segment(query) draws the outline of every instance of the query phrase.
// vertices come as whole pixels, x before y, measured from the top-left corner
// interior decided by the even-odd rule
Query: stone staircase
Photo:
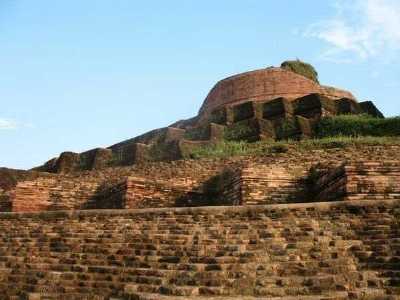
[[[400,295],[399,284],[400,262],[400,225],[393,212],[400,209],[400,202],[371,203],[367,201],[358,203],[301,204],[266,206],[128,210],[117,210],[32,213],[28,214],[0,213],[0,295],[4,295],[4,299],[163,299],[200,299],[204,297],[221,297],[225,299],[264,298],[315,297],[309,299],[362,299],[363,295],[393,295]]]

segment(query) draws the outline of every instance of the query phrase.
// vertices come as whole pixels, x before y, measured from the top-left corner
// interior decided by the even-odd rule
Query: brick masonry
[[[398,287],[400,268],[399,262],[400,204],[398,200],[386,201],[363,201],[257,206],[150,209],[140,210],[114,210],[68,211],[37,213],[0,213],[0,293],[4,299],[119,299],[147,299],[146,293],[181,297],[186,300],[197,295],[208,297],[221,295],[239,299],[245,296],[254,296],[260,299],[289,296],[309,296],[313,299],[396,299],[400,294]]]
[[[245,166],[238,169],[224,172],[231,175],[227,182],[223,188],[222,197],[230,200],[224,202],[226,203],[245,205],[254,205],[273,204],[297,202],[302,202],[306,200],[306,188],[305,183],[308,173],[304,169],[296,171],[285,168],[278,165],[272,165],[254,164],[250,163]]]
[[[183,201],[185,197],[195,197],[195,194],[202,195],[202,191],[200,190],[196,181],[191,181],[189,180],[184,183],[178,183],[172,184],[165,181],[157,180],[159,181],[149,180],[144,178],[132,177],[128,177],[126,181],[122,184],[125,189],[125,192],[123,200],[124,205],[126,209],[157,207],[155,208],[166,207],[177,207],[182,205],[184,203],[179,203],[179,199]]]
[[[90,202],[95,200],[94,196],[97,195],[100,187],[100,183],[96,181],[84,181],[68,178],[49,179],[47,178],[40,178],[34,181],[27,181],[19,183],[11,193],[12,211],[30,211],[63,210],[84,209],[82,208],[93,206]]]
[[[324,166],[319,165],[315,175],[317,179],[315,183],[315,187],[317,195],[316,200],[326,199],[324,200],[353,200],[374,199],[378,200],[389,199],[400,199],[400,161],[382,161],[357,161],[349,163],[344,163],[339,166]]]
[[[200,115],[207,115],[219,107],[229,105],[236,104],[247,101],[261,101],[272,100],[281,97],[292,100],[309,94],[316,93],[335,99],[345,98],[354,99],[354,96],[349,92],[329,87],[321,86],[311,80],[290,71],[284,70],[280,68],[269,68],[245,73],[227,78],[217,83],[215,87],[210,92],[200,110]]]
[[[229,77],[217,83],[207,96],[197,116],[193,118],[176,122],[167,127],[153,130],[141,135],[121,142],[104,149],[99,147],[82,153],[64,152],[57,158],[53,158],[35,170],[39,171],[64,174],[87,170],[97,170],[109,167],[124,166],[143,163],[149,161],[168,161],[186,158],[190,149],[197,145],[210,144],[223,140],[245,140],[251,142],[262,140],[299,139],[312,137],[314,133],[314,125],[324,116],[340,114],[352,114],[367,113],[379,117],[383,116],[373,104],[369,102],[358,103],[351,93],[343,90],[321,85],[307,78],[290,71],[279,68],[266,68]]]
[[[310,171],[317,161],[335,165],[340,162],[360,160],[373,162],[398,156],[399,147],[395,146],[366,148],[364,152],[357,148],[317,150],[305,153],[294,151],[262,157],[240,157],[229,159],[189,160],[166,163],[152,163],[126,168],[113,168],[67,175],[56,175],[41,177],[31,181],[27,180],[18,183],[16,187],[3,193],[0,203],[3,211],[32,211],[78,209],[137,208],[212,205],[248,205],[338,200],[341,187],[332,185],[335,193],[326,188],[324,194],[319,187],[331,181],[332,175],[319,175],[319,181],[310,195],[307,183]],[[398,182],[394,172],[398,166],[393,165],[391,173],[387,170],[377,177],[373,177],[373,173],[367,173],[364,179],[353,172],[349,174],[358,180],[358,186],[364,185],[373,189],[369,192],[349,192],[349,197],[361,197],[366,194],[370,199],[375,192],[375,199],[389,199],[397,197],[395,193],[388,193],[382,188],[374,192],[375,187],[366,184],[368,180],[390,181],[392,186]],[[205,190],[215,176],[223,174],[222,186],[217,186],[218,196]],[[368,171],[368,164],[357,166],[360,173]],[[224,172],[224,169],[233,169],[233,172]]]
[[[400,273],[400,199],[376,197],[387,190],[387,183],[398,183],[398,162],[385,161],[399,156],[399,146],[359,147],[309,150],[289,147],[286,152],[257,156],[152,163],[120,168],[113,168],[63,175],[26,176],[15,186],[3,184],[2,192],[13,195],[13,210],[33,212],[0,213],[0,299],[47,299],[200,299],[223,296],[227,299],[270,299],[274,297],[307,297],[303,299],[398,299],[400,295],[399,283]],[[313,171],[325,172],[316,177],[322,187],[329,186],[334,173],[347,174],[349,183],[345,191],[360,191],[362,196],[348,201],[332,202],[328,195],[322,199],[325,203],[273,204],[277,203],[308,200],[299,196],[299,183],[304,184],[317,160],[322,163]],[[231,206],[176,208],[172,206],[194,206],[207,204],[204,200],[207,185],[222,175],[223,199],[210,199],[210,204]],[[364,188],[372,188],[375,193],[365,193]],[[163,207],[151,209],[144,207]]]
[[[179,161],[171,163],[151,163],[130,168],[111,168],[99,171],[85,172],[72,175],[52,175],[49,179],[47,176],[38,178],[34,180],[20,181],[8,194],[7,199],[0,201],[2,211],[12,211],[16,212],[29,211],[70,210],[78,209],[119,208],[170,207],[187,205],[183,198],[190,196],[198,199],[202,183],[219,172],[226,165],[232,163],[225,160],[204,160],[202,161]]]

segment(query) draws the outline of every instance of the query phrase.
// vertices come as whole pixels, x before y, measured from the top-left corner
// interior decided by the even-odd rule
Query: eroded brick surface
[[[339,166],[318,166],[323,169],[316,173],[318,177],[315,183],[317,195],[316,198],[320,200],[325,198],[325,201],[332,200],[353,200],[374,199],[378,200],[391,199],[400,199],[400,161],[391,161],[380,160],[378,161],[359,161],[343,163]]]
[[[125,299],[129,295],[152,293],[189,298],[193,296],[235,296],[246,295],[258,297],[311,296],[334,295],[339,292],[348,295],[399,295],[398,285],[400,244],[399,201],[355,201],[346,202],[236,207],[133,210],[54,212],[22,214],[0,214],[0,294],[5,297],[21,297],[29,295],[40,295],[46,299],[81,299],[85,296],[114,297]]]
[[[372,147],[362,150],[358,148],[317,150],[305,153],[299,153],[290,150],[286,153],[280,153],[258,157],[239,157],[228,159],[191,160],[168,163],[153,163],[127,168],[112,168],[69,175],[56,175],[40,177],[34,180],[20,182],[12,190],[0,192],[0,203],[3,211],[33,211],[75,209],[168,207],[183,206],[222,205],[248,205],[319,201],[329,201],[340,199],[340,191],[347,187],[349,197],[356,199],[364,196],[377,199],[396,199],[396,190],[390,193],[389,188],[398,185],[397,169],[400,159],[398,146],[385,146],[381,147]],[[329,172],[321,176],[310,194],[307,180],[310,175],[310,170],[317,162],[335,166],[339,164],[349,162],[348,175],[356,181],[356,191],[350,191],[351,185],[347,185],[347,177],[338,178],[345,183],[332,180]],[[378,166],[375,171],[366,163],[356,163],[357,168],[351,172],[352,162],[362,160],[371,164],[394,158],[399,160],[392,164],[391,171]],[[226,169],[233,170],[222,182],[219,186],[213,187],[219,195],[212,195],[205,189],[215,176],[220,176]],[[382,182],[377,185],[369,184],[370,180]],[[359,177],[364,173],[364,177]]]
[[[354,99],[354,96],[349,92],[333,88],[321,86],[309,79],[289,71],[278,68],[269,68],[245,73],[230,77],[219,82],[210,92],[200,110],[200,114],[208,114],[212,111],[221,106],[236,104],[250,100],[255,101],[259,101],[272,100],[281,97],[292,100],[313,93],[318,93],[334,99],[347,98]]]

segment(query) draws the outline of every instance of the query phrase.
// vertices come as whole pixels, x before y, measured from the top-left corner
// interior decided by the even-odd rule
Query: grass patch
[[[254,138],[258,136],[259,132],[259,130],[254,122],[255,121],[251,119],[235,123],[226,128],[224,134],[224,139],[228,141],[254,141]]]
[[[319,83],[318,78],[318,74],[314,67],[310,64],[303,62],[298,59],[297,60],[291,61],[286,61],[281,64],[281,68],[288,70],[312,80],[317,83]]]
[[[255,144],[244,142],[246,141],[240,141],[236,142],[232,141],[222,141],[222,142],[212,145],[205,146],[201,146],[194,148],[190,154],[190,157],[194,159],[204,158],[223,157],[228,157],[241,155],[245,155],[252,152]]]
[[[296,119],[285,119],[276,129],[276,138],[279,140],[289,139],[301,134],[298,123],[297,123]]]
[[[322,138],[336,136],[348,136],[352,137],[369,136],[381,137],[390,136],[400,136],[400,117],[396,117],[384,119],[372,117],[368,115],[341,115],[337,116],[323,118],[316,126],[315,131],[317,137]]]
[[[244,141],[225,141],[211,145],[197,147],[191,150],[190,157],[194,159],[207,158],[224,158],[236,156],[251,156],[268,155],[280,153],[285,153],[292,149],[296,151],[305,152],[312,150],[325,149],[345,148],[350,147],[375,146],[400,145],[400,137],[371,137],[373,136],[361,137],[337,136],[318,139],[313,139],[298,141],[293,140],[273,142],[261,141],[254,143],[248,143]]]

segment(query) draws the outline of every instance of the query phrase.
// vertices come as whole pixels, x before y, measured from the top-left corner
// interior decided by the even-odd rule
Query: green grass
[[[243,120],[245,121],[238,122],[233,124],[227,128],[225,130],[224,135],[224,139],[228,141],[247,141],[252,140],[255,136],[259,134],[258,129],[259,128],[256,128],[254,123],[252,123],[252,120]]]
[[[396,117],[383,119],[379,118],[375,118],[368,115],[340,115],[338,116],[322,118],[315,128],[316,136],[320,138],[336,136],[349,136],[353,137],[368,136],[384,137],[385,136],[400,136],[400,117]]]
[[[291,138],[297,135],[301,134],[299,127],[299,125],[296,120],[297,119],[285,119],[276,130],[276,136],[278,140],[290,139]]]
[[[281,68],[288,70],[303,76],[314,81],[314,82],[319,83],[318,78],[318,74],[314,67],[311,65],[307,63],[303,62],[298,59],[297,60],[291,61],[286,61],[281,64]]]
[[[194,148],[190,154],[190,157],[194,159],[207,158],[224,158],[236,156],[248,156],[269,155],[279,153],[284,153],[292,149],[299,152],[306,152],[310,150],[342,148],[351,147],[375,146],[394,145],[400,145],[400,137],[374,137],[370,136],[362,137],[355,137],[337,136],[318,139],[313,139],[298,141],[290,140],[286,141],[272,142],[262,141],[254,143],[249,143],[242,141],[237,142],[231,141],[224,141],[213,145],[205,146],[201,146]]]

